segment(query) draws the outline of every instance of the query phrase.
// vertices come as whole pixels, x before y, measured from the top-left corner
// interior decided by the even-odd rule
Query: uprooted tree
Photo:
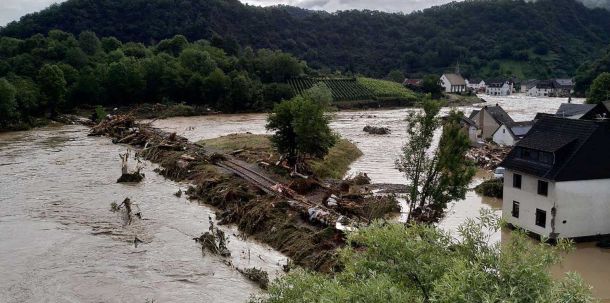
[[[443,124],[438,116],[441,106],[439,102],[426,99],[424,103],[423,112],[410,113],[407,119],[407,142],[402,149],[402,154],[396,162],[396,166],[406,177],[409,183],[408,201],[409,209],[408,224],[413,220],[430,223],[438,221],[442,216],[444,210],[449,202],[459,199],[463,199],[467,191],[467,187],[475,173],[474,166],[464,157],[469,148],[469,140],[467,134],[461,130],[460,122],[460,113],[452,112]],[[434,133],[442,124],[442,133],[438,147],[433,148]]]
[[[297,96],[291,100],[282,102],[276,105],[273,111],[268,118],[266,128],[275,132],[271,139],[273,145],[277,148],[279,153],[285,155],[290,165],[295,165],[306,157],[310,156],[320,158],[325,156],[329,150],[337,142],[337,137],[331,130],[329,126],[330,118],[325,115],[325,105],[316,101],[309,97]]]

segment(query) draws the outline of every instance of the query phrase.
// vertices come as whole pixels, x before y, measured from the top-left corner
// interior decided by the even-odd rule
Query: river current
[[[78,125],[42,128],[24,132],[0,133],[0,269],[0,302],[147,302],[243,302],[261,291],[220,258],[203,253],[193,238],[208,230],[208,217],[214,217],[214,209],[172,195],[180,189],[185,189],[187,185],[166,180],[153,172],[154,165],[145,162],[145,181],[137,185],[124,185],[115,183],[120,174],[119,153],[124,153],[128,147],[112,144],[108,138],[87,137],[87,129]],[[336,113],[331,127],[344,137],[355,142],[364,154],[351,168],[350,173],[365,172],[376,182],[391,183],[405,183],[404,177],[393,166],[404,142],[405,118],[411,109],[350,111]],[[235,133],[265,133],[265,114],[245,114],[164,119],[153,124],[168,131],[174,131],[194,141]],[[567,271],[577,271],[594,289],[594,294],[603,299],[610,299],[610,253],[587,243],[578,245],[576,251],[567,255],[562,265],[553,268],[553,274],[560,276]],[[231,262],[241,268],[257,267],[268,271],[273,278],[280,274],[281,265],[286,264],[286,257],[264,245],[241,236],[236,229],[223,227],[230,238]],[[499,97],[483,96],[488,105],[501,104],[516,121],[532,119],[537,112],[554,113],[565,99],[531,98],[521,96]],[[481,207],[491,209],[500,215],[502,200],[483,198],[471,191],[464,200],[454,203],[440,226],[452,232],[468,218],[476,218]],[[110,212],[110,202],[119,203],[127,197],[139,204],[143,218],[127,225],[121,214]],[[393,130],[390,136],[375,136],[364,133],[362,129],[366,125],[385,126]],[[490,176],[481,171],[473,182],[472,187]],[[458,108],[467,113],[481,105]],[[501,232],[493,236],[498,242],[506,235]],[[144,241],[136,247],[134,237]]]

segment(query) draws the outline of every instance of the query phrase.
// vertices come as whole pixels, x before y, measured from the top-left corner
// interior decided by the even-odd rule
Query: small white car
[[[502,179],[504,177],[505,169],[504,167],[497,167],[494,171],[494,178],[497,179]]]

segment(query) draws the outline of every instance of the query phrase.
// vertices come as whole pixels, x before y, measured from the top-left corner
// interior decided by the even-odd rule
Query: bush
[[[501,179],[492,179],[485,181],[479,185],[475,188],[475,192],[484,196],[488,197],[499,198],[503,198],[503,180]]]

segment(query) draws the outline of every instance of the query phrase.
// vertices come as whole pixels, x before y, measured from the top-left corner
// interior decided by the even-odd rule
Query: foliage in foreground
[[[491,243],[491,235],[499,229],[498,219],[489,212],[482,211],[480,220],[469,220],[458,229],[458,240],[436,227],[424,225],[407,226],[400,224],[376,223],[371,226],[352,233],[348,237],[348,246],[339,253],[344,267],[343,271],[332,276],[298,270],[274,282],[270,288],[268,297],[252,300],[256,302],[280,303],[285,302],[488,302],[595,302],[588,286],[575,274],[569,274],[561,280],[554,280],[549,273],[549,268],[560,261],[560,254],[570,248],[569,242],[561,242],[556,246],[531,241],[524,232],[516,231],[503,243]]]

